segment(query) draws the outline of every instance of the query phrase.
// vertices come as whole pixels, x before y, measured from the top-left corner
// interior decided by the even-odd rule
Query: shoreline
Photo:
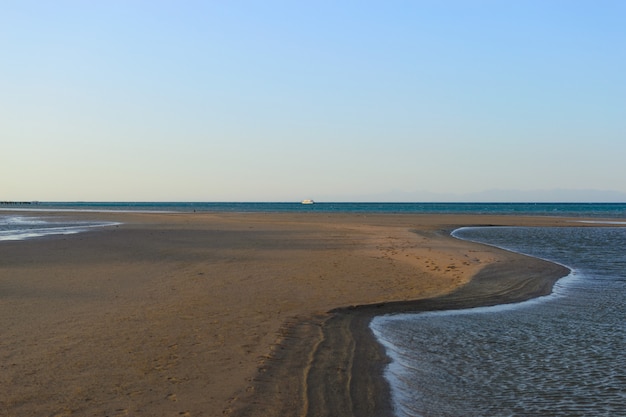
[[[384,348],[371,331],[370,322],[375,316],[432,311],[455,310],[521,302],[551,293],[555,282],[571,273],[570,268],[547,261],[493,247],[498,251],[504,251],[506,260],[488,265],[474,276],[467,284],[447,294],[432,298],[378,303],[337,308],[330,311],[328,317],[318,319],[312,326],[319,326],[320,343],[307,352],[309,373],[305,385],[297,395],[304,395],[307,399],[297,414],[309,417],[334,415],[395,417],[391,402],[390,387],[384,376],[385,369],[390,360]],[[269,378],[265,374],[259,385],[257,396],[264,399],[262,404],[249,400],[250,404],[234,413],[235,417],[270,416],[287,415],[293,408],[285,397],[294,397],[292,382],[284,383],[289,377],[285,365],[298,360],[284,353],[264,373],[270,373]],[[284,348],[298,359],[307,348],[304,342],[306,337],[292,336]],[[267,406],[267,398],[276,399],[272,409]],[[311,323],[304,321],[299,326],[310,327]],[[268,407],[259,414],[259,407]],[[295,328],[294,334],[303,330]]]
[[[228,213],[82,213],[49,213],[45,216],[120,221],[123,225],[77,234],[1,243],[3,252],[0,262],[0,322],[7,338],[0,344],[0,356],[6,364],[0,383],[11,388],[0,396],[0,407],[9,415],[157,415],[162,414],[256,416],[307,415],[392,415],[391,406],[383,371],[388,359],[368,327],[375,315],[512,302],[549,292],[553,284],[568,269],[551,263],[447,236],[456,227],[477,225],[544,226],[599,226],[579,223],[581,218],[463,215]]]

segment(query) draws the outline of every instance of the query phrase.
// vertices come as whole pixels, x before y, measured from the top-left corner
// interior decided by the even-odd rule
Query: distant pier
[[[34,205],[39,203],[35,201],[0,201],[0,205]]]

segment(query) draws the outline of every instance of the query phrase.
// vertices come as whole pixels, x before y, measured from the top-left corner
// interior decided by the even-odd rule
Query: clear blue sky
[[[456,195],[498,189],[526,191],[560,189],[626,190],[626,1],[479,1],[30,1],[0,1],[0,200],[99,200],[290,201],[306,198],[340,201],[362,199],[406,200],[433,193]]]

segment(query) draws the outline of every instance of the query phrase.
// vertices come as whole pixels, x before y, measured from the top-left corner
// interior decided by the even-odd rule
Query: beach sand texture
[[[505,216],[222,213],[197,214],[127,213],[54,213],[61,216],[120,221],[124,224],[74,235],[0,243],[0,414],[4,416],[331,416],[390,415],[386,384],[380,376],[387,359],[367,328],[371,316],[388,312],[463,307],[517,300],[548,292],[554,280],[568,273],[564,267],[449,237],[448,231],[464,225],[572,225],[567,219]]]

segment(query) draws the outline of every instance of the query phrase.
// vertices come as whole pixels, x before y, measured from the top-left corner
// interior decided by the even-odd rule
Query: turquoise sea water
[[[21,205],[3,205],[4,209],[45,210],[70,210],[93,211],[109,210],[132,211],[165,211],[188,212],[198,211],[249,212],[337,212],[360,213],[423,213],[516,214],[567,216],[618,217],[626,218],[626,203],[344,203],[323,202],[310,205],[304,205],[298,202],[243,203],[238,202],[39,202],[35,204]]]

